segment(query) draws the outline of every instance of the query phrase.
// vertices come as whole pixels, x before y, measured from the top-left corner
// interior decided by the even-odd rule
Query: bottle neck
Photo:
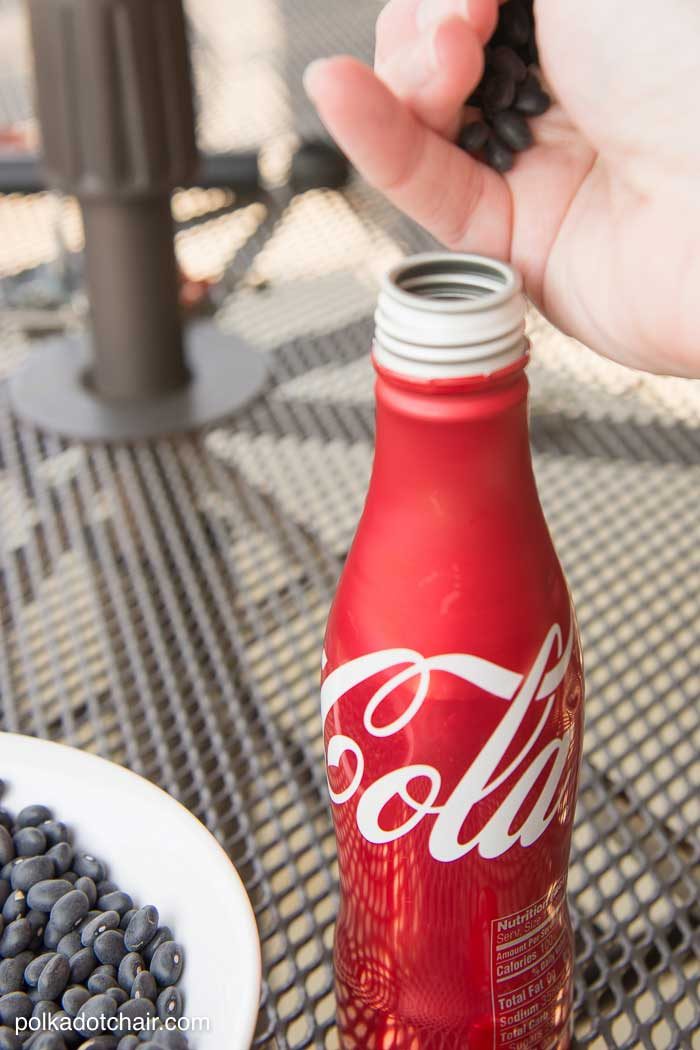
[[[415,381],[389,372],[376,362],[376,449],[370,497],[381,489],[382,500],[399,507],[412,502],[419,508],[429,502],[463,507],[467,488],[470,508],[489,507],[488,516],[528,502],[535,493],[528,434],[526,356],[515,364],[489,377],[448,381]]]

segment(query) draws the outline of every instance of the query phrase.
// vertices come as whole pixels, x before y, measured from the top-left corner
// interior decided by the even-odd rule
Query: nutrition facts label
[[[546,896],[519,911],[491,921],[491,959],[492,993],[495,1035],[494,1048],[510,1047],[514,1050],[546,1050],[555,1037],[552,1006],[568,977],[567,928],[565,920],[565,883],[562,879]]]

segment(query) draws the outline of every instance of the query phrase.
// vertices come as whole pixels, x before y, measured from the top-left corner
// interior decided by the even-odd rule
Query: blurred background
[[[302,91],[301,74],[311,58],[341,50],[370,59],[379,2],[327,0],[189,0],[186,5],[201,151],[258,151],[262,186],[253,194],[224,187],[178,189],[173,196],[181,303],[187,314],[213,318],[222,331],[245,339],[270,369],[264,393],[229,422],[176,438],[117,444],[71,442],[14,418],[3,383],[0,410],[0,676],[3,728],[70,742],[120,761],[160,783],[206,822],[236,861],[252,899],[263,942],[265,984],[256,1047],[335,1047],[330,949],[336,904],[334,844],[326,800],[316,685],[324,617],[362,505],[372,451],[372,379],[368,356],[378,276],[403,253],[431,247],[431,239],[354,177],[338,188],[305,188],[303,177],[290,181],[295,150],[323,133]],[[541,496],[576,599],[586,648],[589,697],[586,748],[570,887],[578,938],[577,1040],[591,1047],[700,1047],[700,836],[700,503],[700,383],[631,373],[562,336],[532,311],[532,441]],[[47,335],[83,330],[87,317],[80,211],[74,198],[43,191],[0,193],[0,378],[7,380],[38,351]],[[38,149],[26,14],[21,0],[0,0],[0,153],[7,160]]]

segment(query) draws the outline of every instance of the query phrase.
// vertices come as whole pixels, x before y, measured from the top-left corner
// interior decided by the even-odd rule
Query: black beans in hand
[[[486,155],[488,163],[498,172],[504,173],[512,169],[514,162],[514,156],[513,151],[494,134],[489,139],[486,149]]]
[[[514,47],[520,47],[528,43],[531,31],[531,23],[529,15],[524,6],[517,0],[509,0],[509,2],[502,6],[499,13],[499,30],[507,42]]]
[[[465,126],[460,133],[458,140],[459,146],[467,152],[473,155],[481,152],[487,143],[490,133],[489,127],[482,121],[476,121]]]
[[[486,74],[481,90],[481,104],[485,113],[489,115],[502,110],[508,109],[514,102],[516,93],[516,84],[511,78],[500,73],[493,72]]]
[[[527,121],[519,114],[512,111],[495,114],[493,121],[494,131],[511,150],[518,152],[529,148],[533,143],[533,136]]]
[[[506,76],[517,84],[523,82],[527,75],[527,67],[525,63],[512,48],[504,46],[494,48],[489,54],[488,59],[488,64],[493,70]]]
[[[539,116],[545,113],[551,106],[551,98],[542,88],[536,77],[529,73],[527,78],[519,88],[515,98],[514,108],[520,113],[526,116]]]

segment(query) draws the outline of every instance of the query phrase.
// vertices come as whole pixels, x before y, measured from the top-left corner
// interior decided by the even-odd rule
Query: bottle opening
[[[526,351],[525,326],[525,303],[520,275],[511,267],[499,261],[480,256],[443,253],[434,253],[409,257],[389,271],[382,284],[377,310],[374,355],[378,364],[398,374],[424,379],[454,378],[491,374],[521,359]]]
[[[483,259],[454,256],[447,271],[443,259],[437,258],[396,267],[395,282],[398,288],[415,296],[436,300],[474,300],[492,296],[508,286],[510,275]]]

